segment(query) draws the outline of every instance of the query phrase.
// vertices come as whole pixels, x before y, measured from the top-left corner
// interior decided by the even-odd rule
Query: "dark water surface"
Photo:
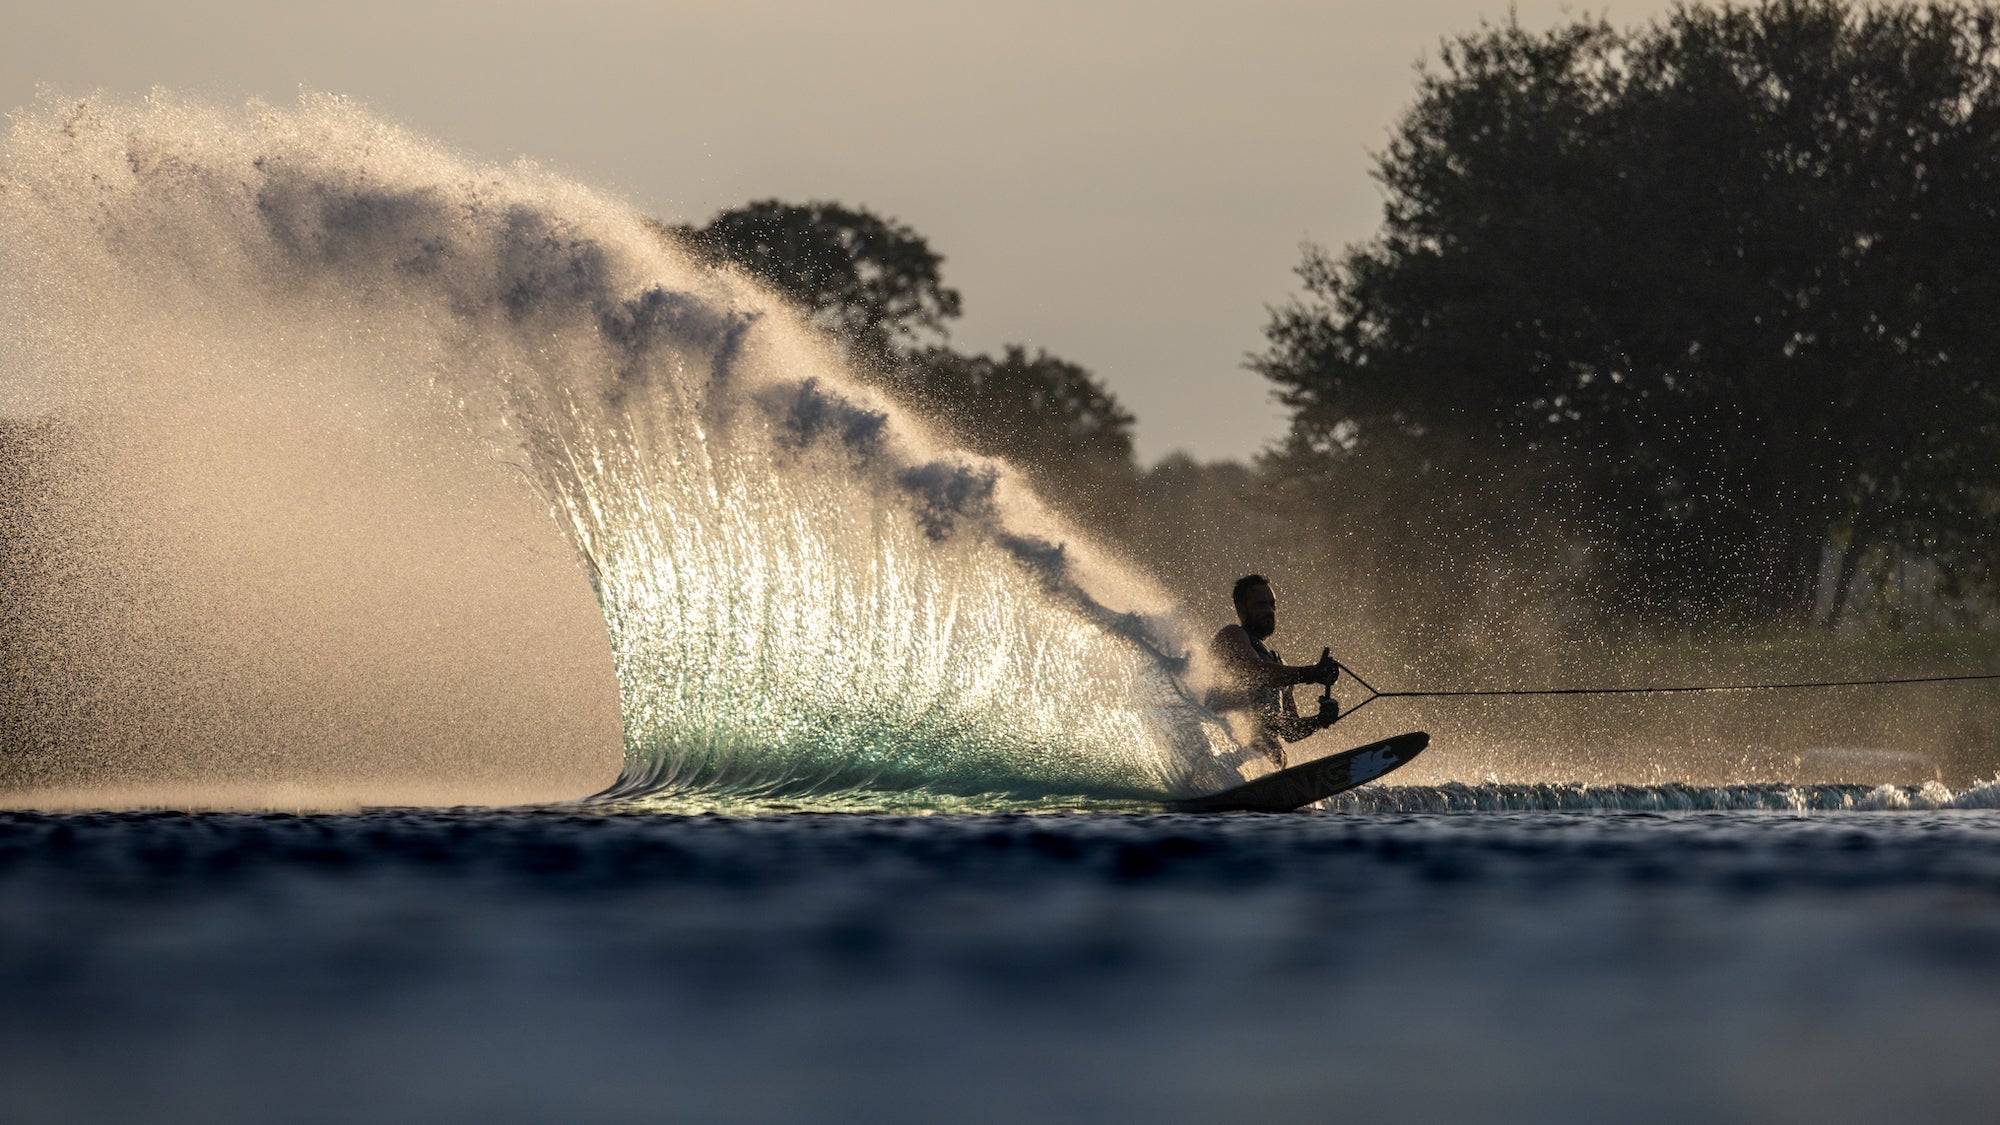
[[[1340,813],[1282,816],[696,816],[397,810],[354,815],[0,814],[0,1115],[9,1121],[869,1121],[1443,1119],[1498,1120],[1991,1120],[2000,1096],[2000,813],[1988,811],[1785,813]]]

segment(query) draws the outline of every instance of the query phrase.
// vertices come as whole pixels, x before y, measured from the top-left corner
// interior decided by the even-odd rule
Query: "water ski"
[[[1251,812],[1289,812],[1385,775],[1415,758],[1428,744],[1427,732],[1411,732],[1287,768],[1215,794],[1169,802],[1175,811],[1198,812],[1246,811]]]

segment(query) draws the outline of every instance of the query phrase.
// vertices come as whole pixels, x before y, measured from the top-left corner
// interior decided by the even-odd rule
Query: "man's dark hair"
[[[1232,590],[1232,603],[1239,608],[1244,604],[1250,590],[1258,586],[1270,586],[1269,580],[1260,574],[1250,574],[1238,579],[1234,584]]]

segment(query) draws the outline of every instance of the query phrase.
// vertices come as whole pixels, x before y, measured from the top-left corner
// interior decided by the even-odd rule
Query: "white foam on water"
[[[1366,786],[1326,800],[1320,807],[1329,812],[1529,812],[1552,811],[1607,812],[1769,811],[1791,813],[1863,811],[1926,811],[2000,808],[2000,778],[1955,791],[1934,780],[1917,786],[1799,785],[1783,783],[1631,785],[1567,783],[1453,783],[1411,786],[1382,785]]]

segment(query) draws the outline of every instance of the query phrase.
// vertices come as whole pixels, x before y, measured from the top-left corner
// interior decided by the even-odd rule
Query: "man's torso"
[[[1228,703],[1215,709],[1236,711],[1252,717],[1256,724],[1256,741],[1261,744],[1281,744],[1271,728],[1285,717],[1298,715],[1290,687],[1260,686],[1241,683],[1242,662],[1253,658],[1262,665],[1283,665],[1279,654],[1261,641],[1251,637],[1239,626],[1227,626],[1218,632],[1211,643],[1222,677],[1239,679],[1238,684],[1230,685],[1223,697]]]

